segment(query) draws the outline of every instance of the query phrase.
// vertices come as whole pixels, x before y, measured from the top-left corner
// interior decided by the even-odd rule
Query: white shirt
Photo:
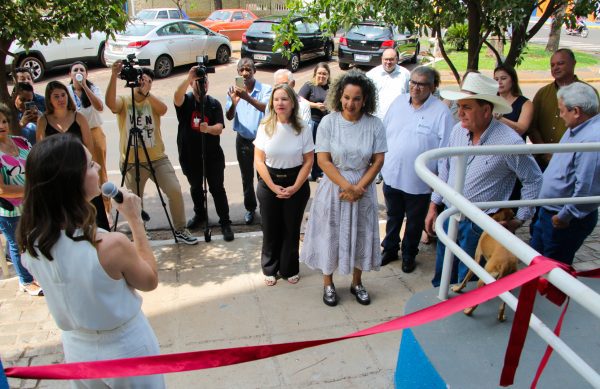
[[[410,194],[427,194],[432,192],[431,188],[417,176],[414,166],[415,159],[423,152],[433,149],[446,146],[455,121],[448,107],[438,99],[432,95],[416,110],[410,102],[410,94],[403,94],[395,99],[390,106],[384,121],[388,146],[388,151],[386,155],[384,165],[381,171],[385,184]],[[433,172],[437,174],[437,161],[428,161],[427,167]]]
[[[399,94],[404,94],[409,92],[409,88],[410,72],[403,67],[396,65],[395,70],[389,73],[384,70],[383,65],[379,65],[368,72],[366,74],[374,83],[376,87],[378,96],[378,106],[375,115],[383,121],[390,105]]]
[[[271,138],[266,134],[264,123],[259,126],[254,143],[255,147],[266,153],[266,158],[265,162],[268,167],[279,169],[286,169],[296,167],[302,165],[303,161],[303,155],[314,150],[314,144],[311,131],[304,125],[300,134],[296,134],[293,128],[290,124],[277,123],[276,130]]]

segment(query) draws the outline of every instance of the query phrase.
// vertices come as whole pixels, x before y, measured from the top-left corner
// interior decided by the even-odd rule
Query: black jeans
[[[206,174],[209,191],[213,198],[220,225],[231,224],[227,195],[224,186],[224,177],[225,161],[222,151],[214,155],[207,155],[205,162],[206,164]],[[181,160],[182,170],[190,185],[190,192],[194,207],[194,213],[203,218],[205,214],[203,199],[203,174],[201,155],[193,162]]]
[[[244,138],[238,134],[236,138],[236,152],[241,174],[244,199],[244,206],[247,211],[255,211],[257,207],[257,202],[254,187],[254,149],[253,140],[251,140]]]
[[[383,188],[387,212],[386,235],[382,243],[383,251],[396,252],[400,249],[400,232],[404,219],[405,214],[407,218],[404,236],[402,240],[402,259],[414,259],[419,251],[418,247],[430,201],[430,194],[410,194],[392,187],[384,183]]]
[[[311,175],[313,179],[317,178],[322,177],[323,173],[321,169],[318,164],[317,157],[317,153],[314,153],[314,161],[312,166]],[[315,121],[311,120],[313,137],[313,141],[316,145],[316,138],[318,127],[320,123],[320,119],[319,121]]]
[[[299,246],[300,230],[305,208],[310,196],[310,188],[307,180],[301,188],[288,199],[279,199],[268,187],[263,180],[259,177],[257,189],[257,193],[260,204],[260,210],[262,221],[263,241],[261,259],[263,274],[267,276],[274,276],[279,272],[283,278],[289,278],[299,273]],[[268,168],[272,179],[275,184],[285,187],[292,186],[295,182],[301,166],[289,169],[276,169]]]

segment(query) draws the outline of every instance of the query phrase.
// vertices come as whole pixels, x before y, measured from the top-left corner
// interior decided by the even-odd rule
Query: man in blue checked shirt
[[[449,100],[457,100],[459,122],[453,129],[448,143],[448,147],[491,145],[516,145],[524,143],[521,137],[512,129],[494,118],[494,114],[503,114],[511,112],[512,108],[504,99],[497,95],[498,85],[496,81],[479,73],[469,73],[465,78],[460,92],[448,91],[441,91],[441,96]],[[468,157],[463,196],[471,202],[496,201],[508,200],[510,196],[517,178],[522,182],[521,196],[523,200],[537,198],[542,182],[542,173],[531,155],[483,155]],[[457,242],[468,255],[473,256],[482,230],[467,218],[459,222]],[[456,158],[447,158],[439,161],[438,168],[438,176],[452,187],[456,178]],[[433,233],[435,220],[438,214],[438,208],[443,204],[450,206],[438,193],[433,192],[425,224],[425,228],[428,233]],[[515,219],[501,223],[512,232],[533,216],[534,211],[533,207],[523,207],[518,209]],[[438,241],[435,273],[432,283],[434,287],[439,287],[445,249],[442,243]],[[452,271],[451,283],[460,282],[469,270],[455,256]],[[492,216],[499,209],[490,209],[485,211]]]
[[[566,205],[550,205],[541,207],[538,218],[532,228],[531,246],[545,256],[570,265],[573,261],[575,254],[586,238],[593,230],[598,220],[598,208],[600,204]],[[600,152],[555,153],[543,175],[543,182],[539,198],[562,198],[596,196],[600,195]],[[575,83],[560,89],[557,94],[560,117],[564,120],[567,128],[559,143],[563,144],[593,142],[600,142],[600,118],[598,114],[599,100],[593,88],[583,83]]]

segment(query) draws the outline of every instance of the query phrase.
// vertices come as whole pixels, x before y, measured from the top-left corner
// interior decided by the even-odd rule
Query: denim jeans
[[[469,220],[465,219],[458,224],[457,244],[468,254],[473,258],[480,237],[483,232],[481,228]],[[438,239],[436,254],[436,264],[434,277],[431,284],[435,287],[439,287],[440,283],[445,251],[445,246]],[[468,267],[461,262],[458,258],[454,256],[450,282],[453,283],[461,282],[469,271]],[[447,232],[449,219],[444,222],[444,231]]]
[[[21,284],[27,284],[33,282],[33,276],[22,266],[20,253],[16,239],[16,230],[20,217],[8,217],[0,216],[0,229],[5,237],[13,266]]]
[[[549,258],[571,265],[573,261],[575,254],[581,246],[588,235],[592,232],[598,221],[598,211],[596,210],[581,219],[573,218],[566,229],[555,229],[552,224],[552,217],[557,213],[548,210],[543,207],[539,209],[538,219],[535,222],[532,228],[532,236],[530,244],[532,248]]]

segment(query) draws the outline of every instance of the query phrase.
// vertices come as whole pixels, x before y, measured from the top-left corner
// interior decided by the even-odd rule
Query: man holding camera
[[[138,85],[134,87],[134,98],[136,117],[133,119],[133,114],[131,96],[116,96],[116,82],[124,66],[122,60],[117,60],[111,67],[111,76],[105,98],[106,105],[117,116],[120,138],[121,162],[131,166],[135,163],[134,155],[135,150],[131,149],[126,162],[125,157],[131,126],[135,123],[141,134],[160,189],[165,193],[169,201],[169,206],[177,239],[184,243],[192,245],[198,243],[198,239],[190,234],[186,227],[184,206],[181,188],[172,165],[165,153],[165,149],[160,130],[160,119],[167,111],[167,106],[159,99],[150,93],[154,77],[153,71],[148,68],[141,68],[137,77]],[[148,161],[140,143],[137,151],[141,168],[138,195],[142,198],[146,181],[152,179]],[[135,177],[135,169],[128,169],[125,175],[125,185],[131,190],[138,192]],[[131,81],[128,74],[127,81]]]
[[[190,184],[190,192],[194,206],[194,217],[187,223],[187,228],[198,228],[206,219],[207,215],[204,202],[203,179],[205,173],[210,192],[213,198],[224,240],[229,241],[234,240],[234,235],[231,229],[231,221],[229,217],[229,208],[224,183],[225,158],[220,143],[220,135],[224,127],[224,119],[221,103],[207,94],[209,84],[205,67],[195,66],[189,70],[188,75],[178,87],[174,95],[174,103],[179,124],[177,138],[180,165]],[[186,94],[188,86],[192,87],[192,91]],[[202,92],[205,99],[201,100]],[[202,107],[204,111],[202,116]]]

